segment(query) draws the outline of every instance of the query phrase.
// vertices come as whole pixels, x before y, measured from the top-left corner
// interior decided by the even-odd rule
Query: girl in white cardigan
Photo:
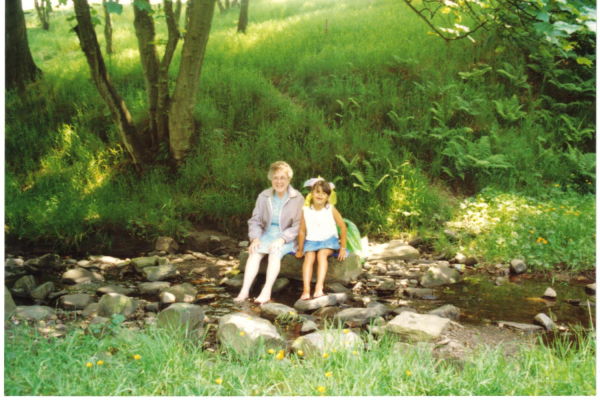
[[[346,225],[337,209],[329,201],[332,194],[333,185],[320,178],[308,180],[312,185],[311,193],[307,198],[309,205],[304,207],[298,235],[298,250],[296,254],[297,259],[306,256],[302,267],[303,287],[303,293],[300,299],[305,300],[310,299],[310,288],[315,258],[317,262],[317,279],[313,298],[324,297],[323,287],[328,267],[328,259],[335,251],[339,250],[338,260],[343,261],[347,256],[346,242],[347,238],[347,229]],[[341,229],[339,236],[335,225]]]

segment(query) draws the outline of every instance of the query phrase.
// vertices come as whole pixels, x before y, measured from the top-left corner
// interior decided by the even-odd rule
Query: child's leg
[[[302,300],[306,300],[310,298],[310,288],[313,271],[313,267],[316,256],[315,251],[305,252],[305,258],[302,269],[303,285],[303,291],[302,295],[300,299]]]
[[[255,299],[255,303],[263,304],[269,301],[271,297],[271,291],[275,281],[276,280],[280,270],[281,259],[278,251],[275,253],[269,254],[268,261],[268,265],[266,273],[266,280],[262,290],[259,296]]]
[[[243,285],[241,290],[239,294],[234,300],[234,302],[239,302],[243,301],[249,297],[249,292],[252,284],[259,270],[260,263],[265,254],[258,253],[254,253],[249,256],[246,264],[244,276]]]
[[[315,288],[314,296],[315,298],[320,297],[324,295],[323,288],[324,282],[328,267],[328,262],[327,258],[335,252],[331,249],[322,249],[317,252],[317,280]]]

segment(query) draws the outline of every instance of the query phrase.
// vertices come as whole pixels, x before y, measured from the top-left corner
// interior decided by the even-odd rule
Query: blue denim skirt
[[[307,252],[313,251],[315,252],[322,249],[326,249],[339,250],[340,246],[339,239],[334,236],[330,237],[330,238],[323,241],[314,241],[306,240],[304,244],[303,255]]]

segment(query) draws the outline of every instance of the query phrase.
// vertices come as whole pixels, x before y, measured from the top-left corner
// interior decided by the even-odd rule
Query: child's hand
[[[295,257],[298,258],[302,258],[303,256],[302,252],[303,253],[301,250],[299,250],[295,253]]]
[[[343,249],[340,249],[339,254],[337,259],[340,261],[344,261],[347,257],[347,250],[345,248],[341,248]]]

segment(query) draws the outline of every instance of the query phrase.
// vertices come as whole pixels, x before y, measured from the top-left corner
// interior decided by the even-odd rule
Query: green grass
[[[315,396],[320,394],[319,386],[326,396],[417,395],[595,395],[595,338],[592,334],[579,333],[576,343],[559,338],[550,345],[523,345],[516,355],[506,357],[498,345],[493,348],[479,347],[462,363],[433,359],[429,351],[418,351],[402,354],[393,351],[394,341],[388,337],[376,343],[364,336],[370,349],[339,350],[329,349],[327,358],[302,356],[287,352],[281,360],[277,359],[278,349],[271,355],[266,348],[259,346],[253,354],[242,356],[225,351],[214,353],[202,350],[200,344],[153,330],[125,336],[119,335],[98,340],[77,330],[60,339],[43,339],[30,327],[18,327],[6,332],[4,360],[4,395],[96,395],[109,396],[122,395],[225,396],[288,395]]]
[[[428,33],[428,28],[403,3],[390,0],[292,1],[257,1],[252,4],[247,35],[236,34],[237,10],[214,16],[195,113],[200,129],[194,151],[176,173],[159,162],[138,177],[119,141],[109,115],[90,78],[88,68],[68,18],[72,10],[54,11],[49,32],[42,30],[33,12],[27,16],[29,41],[35,61],[44,72],[44,79],[30,86],[25,96],[6,94],[6,238],[53,244],[57,249],[67,251],[92,241],[107,249],[116,230],[151,239],[162,234],[183,238],[191,224],[211,224],[233,233],[245,227],[257,193],[269,185],[265,175],[271,161],[288,160],[296,172],[292,184],[298,188],[306,179],[319,175],[336,181],[341,215],[356,222],[364,235],[388,237],[415,235],[435,236],[445,222],[461,217],[460,200],[489,188],[511,196],[526,196],[539,203],[553,197],[555,184],[572,186],[571,201],[586,204],[586,212],[595,213],[594,99],[558,92],[548,93],[539,75],[527,68],[528,58],[514,52],[495,54],[494,36],[477,36],[476,45],[464,40],[447,45]],[[139,127],[146,123],[146,97],[130,5],[125,5],[123,15],[113,15],[115,55],[106,59],[109,74]],[[563,256],[541,254],[539,262],[556,267],[592,268],[595,261],[590,251],[567,266]],[[494,243],[481,238],[475,251],[492,259],[510,256],[495,249]],[[555,234],[580,238],[590,249],[594,246],[586,228],[574,233],[562,223]],[[178,51],[169,70],[173,88],[180,60]],[[167,30],[163,19],[157,19],[157,37],[164,40]],[[385,175],[389,175],[377,189],[358,181],[356,172],[373,185]],[[101,25],[97,29],[101,47],[104,41]],[[349,161],[357,159],[349,168],[337,156]]]

